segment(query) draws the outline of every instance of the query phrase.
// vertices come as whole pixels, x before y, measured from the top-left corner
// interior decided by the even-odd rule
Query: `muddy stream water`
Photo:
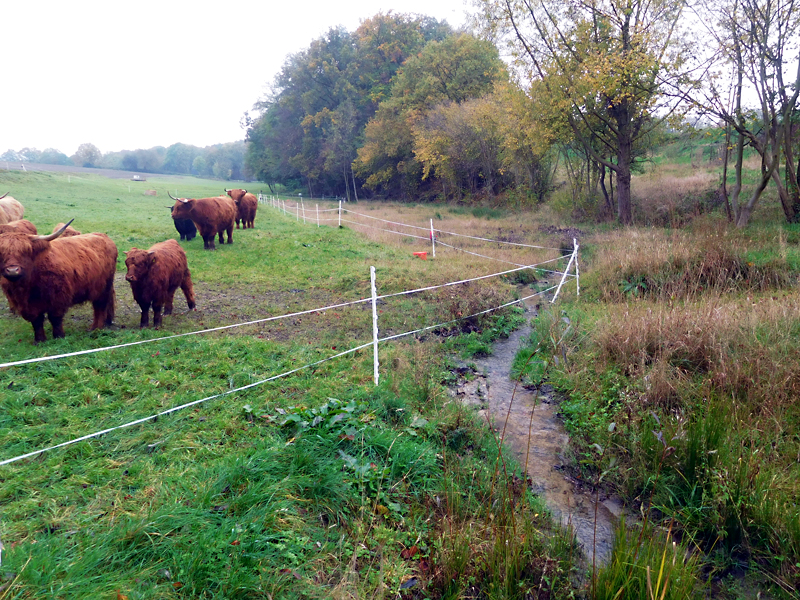
[[[595,512],[595,495],[566,473],[564,453],[568,447],[568,437],[558,416],[558,405],[551,386],[542,384],[538,392],[527,389],[511,380],[510,371],[514,357],[532,331],[529,324],[512,333],[509,338],[495,342],[491,356],[473,360],[477,367],[475,379],[461,382],[452,392],[464,403],[476,407],[482,417],[489,418],[495,429],[522,465],[526,465],[535,492],[543,497],[556,522],[573,530],[590,566],[595,552],[597,564],[603,564],[609,559],[616,521],[622,510],[621,503],[601,495]],[[534,314],[532,307],[527,307],[525,316],[529,320]]]

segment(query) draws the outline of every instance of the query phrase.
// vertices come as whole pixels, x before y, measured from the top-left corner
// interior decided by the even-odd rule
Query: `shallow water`
[[[543,497],[555,520],[572,529],[591,566],[594,554],[598,565],[606,562],[610,554],[616,520],[623,508],[617,501],[601,496],[595,508],[595,495],[584,489],[578,481],[568,475],[564,467],[569,462],[562,456],[568,447],[569,439],[557,414],[557,406],[551,386],[543,385],[538,393],[524,388],[510,379],[510,370],[514,357],[530,334],[531,328],[527,325],[513,333],[508,339],[496,342],[491,356],[474,360],[477,367],[477,375],[472,381],[462,382],[454,392],[464,403],[476,406],[481,416],[490,418],[497,432],[527,471],[533,483],[533,490]],[[525,316],[533,316],[530,309]]]

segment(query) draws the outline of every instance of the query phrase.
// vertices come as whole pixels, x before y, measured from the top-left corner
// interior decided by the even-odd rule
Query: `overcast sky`
[[[263,94],[288,55],[308,47],[311,41],[338,24],[353,32],[362,21],[380,12],[425,14],[458,27],[465,23],[465,0],[218,0],[210,2],[179,0],[141,0],[134,2],[79,0],[5,0],[0,11],[2,26],[0,57],[3,90],[0,94],[0,152],[26,147],[55,148],[71,156],[82,142],[94,143],[103,152],[171,145],[180,142],[201,146],[244,139],[244,131],[239,124],[241,118]]]

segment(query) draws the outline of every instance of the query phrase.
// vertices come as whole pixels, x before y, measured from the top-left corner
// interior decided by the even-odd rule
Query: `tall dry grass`
[[[690,232],[653,229],[631,229],[597,237],[596,243],[602,250],[595,259],[593,273],[590,280],[601,300],[617,303],[635,297],[645,297],[666,303],[695,298],[708,293],[721,294],[731,292],[762,291],[785,288],[793,282],[784,255],[777,254],[756,264],[746,257],[753,247],[752,241],[730,231],[724,221],[707,221],[703,229]]]
[[[694,401],[698,394],[716,393],[742,403],[754,415],[775,416],[800,396],[800,346],[796,343],[800,329],[800,297],[795,293],[783,293],[777,296],[753,299],[746,297],[729,300],[714,297],[692,305],[665,306],[651,303],[609,307],[608,318],[599,323],[595,337],[602,359],[620,368],[622,372],[641,381],[644,392],[642,400],[652,406],[674,410],[683,408],[683,399]]]

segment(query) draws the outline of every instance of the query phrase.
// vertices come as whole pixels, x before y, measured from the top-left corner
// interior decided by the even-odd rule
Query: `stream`
[[[527,471],[533,483],[533,491],[543,497],[555,521],[572,528],[590,566],[595,557],[598,565],[606,563],[610,555],[617,518],[622,512],[622,504],[612,498],[605,498],[601,495],[595,511],[595,495],[570,476],[565,468],[568,462],[562,453],[568,448],[569,439],[558,416],[558,408],[553,389],[547,384],[540,386],[538,394],[511,380],[510,372],[513,359],[531,333],[531,326],[527,324],[514,332],[506,339],[495,342],[491,356],[472,360],[477,365],[477,375],[470,381],[462,381],[452,393],[464,403],[476,407],[480,416],[489,420],[522,465],[527,465]],[[526,307],[526,317],[529,321],[533,314],[531,307]]]

